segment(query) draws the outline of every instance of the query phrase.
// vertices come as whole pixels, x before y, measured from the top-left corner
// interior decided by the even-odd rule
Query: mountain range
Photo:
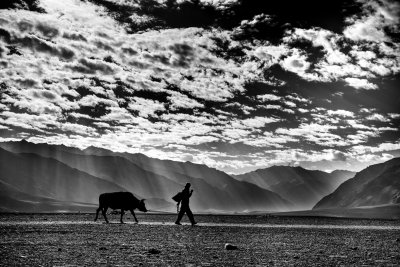
[[[400,204],[400,158],[395,158],[386,162],[370,166],[358,173],[352,178],[340,185],[335,191],[321,199],[314,207],[313,210],[324,209],[343,208],[366,207],[374,206],[395,205]]]
[[[194,210],[209,212],[240,212],[254,210],[265,210],[274,211],[291,209],[292,204],[277,194],[259,187],[251,183],[236,180],[225,173],[200,164],[184,163],[152,159],[140,154],[117,153],[102,149],[90,148],[83,150],[62,146],[43,144],[35,144],[24,141],[0,143],[0,181],[26,194],[36,197],[45,197],[60,201],[81,202],[91,205],[98,203],[98,195],[103,192],[118,191],[130,191],[136,195],[147,199],[150,210],[174,211],[176,206],[170,198],[184,187],[185,183],[190,182],[195,191],[191,200],[191,204]]]
[[[35,144],[24,140],[12,142],[0,142],[0,211],[15,212],[94,211],[98,203],[98,194],[115,191],[130,191],[139,198],[145,198],[149,210],[156,211],[174,212],[176,208],[171,197],[182,189],[187,182],[191,183],[194,191],[191,201],[192,209],[197,212],[215,213],[270,212],[305,210],[311,209],[320,210],[382,205],[398,205],[400,197],[399,175],[400,159],[393,159],[385,163],[373,165],[358,173],[340,170],[329,173],[316,170],[308,170],[301,167],[275,166],[239,175],[231,175],[204,165],[151,158],[141,154],[121,153],[95,147],[89,147],[83,150],[62,145],[53,145],[41,143]]]
[[[338,170],[331,173],[315,170],[308,170],[301,167],[277,166],[273,166],[265,169],[261,169],[241,175],[234,176],[239,180],[251,182],[261,187],[275,192],[292,202],[298,210],[310,209],[323,197],[333,192],[341,183],[354,176],[355,173],[348,171]]]

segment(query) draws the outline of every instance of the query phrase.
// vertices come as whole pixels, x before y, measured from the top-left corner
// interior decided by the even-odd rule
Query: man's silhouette
[[[189,204],[189,200],[193,192],[193,190],[189,190],[191,185],[192,184],[188,183],[185,186],[185,187],[181,193],[181,199],[180,204],[181,202],[181,207],[179,212],[178,217],[175,223],[175,224],[180,225],[182,224],[180,222],[184,214],[186,213],[192,225],[198,224],[195,222],[192,211],[190,209]],[[178,204],[179,206],[179,201]]]

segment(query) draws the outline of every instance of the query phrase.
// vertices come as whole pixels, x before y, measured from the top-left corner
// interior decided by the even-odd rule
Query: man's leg
[[[178,217],[175,223],[176,224],[180,224],[180,222],[183,216],[186,211],[186,208],[181,206],[181,208],[178,214]]]
[[[194,219],[193,213],[191,212],[190,208],[187,208],[186,211],[186,213],[192,225],[193,225],[197,224]]]

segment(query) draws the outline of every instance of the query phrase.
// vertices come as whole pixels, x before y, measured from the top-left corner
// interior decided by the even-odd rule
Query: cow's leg
[[[107,220],[106,214],[108,207],[104,207],[102,210],[102,213],[104,218],[107,224],[108,222],[109,224],[108,218]]]
[[[100,207],[99,207],[96,212],[96,215],[94,221],[97,221],[99,212],[103,209]]]
[[[136,223],[138,223],[138,221],[136,217],[133,209],[130,210],[130,211],[134,218]]]
[[[124,211],[125,210],[121,209],[121,214],[120,221],[122,225],[124,223],[123,220]]]

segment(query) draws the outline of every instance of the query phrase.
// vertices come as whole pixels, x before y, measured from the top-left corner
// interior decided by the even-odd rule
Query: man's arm
[[[189,194],[189,196],[190,198],[193,192],[193,189],[192,189]]]

